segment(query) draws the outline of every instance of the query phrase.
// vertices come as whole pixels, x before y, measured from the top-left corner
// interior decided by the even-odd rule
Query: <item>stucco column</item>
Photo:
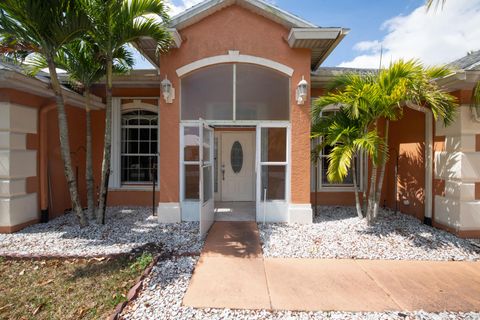
[[[441,121],[437,122],[436,129],[436,136],[445,136],[445,151],[435,151],[435,179],[445,180],[445,196],[436,195],[434,218],[435,222],[451,229],[462,236],[478,236],[480,232],[480,199],[477,194],[476,186],[480,180],[480,146],[476,145],[480,134],[480,123],[475,121],[472,116],[470,105],[463,105],[458,108],[455,122],[450,127],[445,127]]]
[[[14,232],[38,220],[38,201],[36,192],[28,193],[27,182],[27,178],[37,176],[37,155],[36,150],[27,150],[27,134],[37,134],[37,109],[14,104],[7,101],[0,101],[0,232]]]
[[[294,223],[312,223],[312,209],[310,201],[310,154],[311,150],[310,141],[311,113],[311,98],[309,93],[307,101],[302,105],[298,105],[296,99],[296,87],[303,76],[310,85],[310,70],[307,64],[304,69],[296,69],[291,81],[291,177],[290,181],[291,195],[291,200],[289,212],[289,222]]]
[[[181,221],[181,214],[179,194],[179,147],[180,107],[179,103],[180,97],[178,96],[179,80],[174,72],[170,72],[166,70],[160,75],[163,79],[166,75],[178,93],[172,103],[167,103],[161,96],[160,101],[160,126],[161,130],[160,137],[160,179],[159,183],[160,191],[160,198],[158,210],[159,221],[163,223],[173,223]]]

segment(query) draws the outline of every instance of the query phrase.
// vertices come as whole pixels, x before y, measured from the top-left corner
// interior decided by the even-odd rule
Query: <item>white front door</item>
[[[254,201],[255,197],[255,176],[254,172],[255,162],[255,131],[238,131],[236,132],[223,132],[221,142],[221,159],[220,170],[221,188],[221,197],[222,201]]]

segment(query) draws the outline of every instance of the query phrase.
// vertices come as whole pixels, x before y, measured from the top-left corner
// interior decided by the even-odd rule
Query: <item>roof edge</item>
[[[0,70],[0,86],[4,88],[8,88],[23,91],[43,97],[53,98],[55,95],[51,89],[49,83],[41,81],[40,79],[28,76],[13,70]],[[62,91],[64,96],[65,102],[70,104],[75,107],[84,108],[85,106],[85,97],[78,93],[62,86]],[[94,110],[104,109],[106,105],[102,102],[101,98],[95,95],[90,95],[91,108]]]
[[[171,19],[169,27],[180,30],[189,26],[207,17],[217,11],[234,4],[237,4],[250,9],[257,9],[264,13],[265,16],[284,25],[289,28],[295,27],[306,28],[314,28],[318,26],[305,20],[295,15],[266,2],[262,0],[207,0],[185,10]]]

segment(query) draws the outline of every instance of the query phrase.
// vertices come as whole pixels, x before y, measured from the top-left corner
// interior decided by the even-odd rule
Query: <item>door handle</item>
[[[222,175],[222,181],[226,180],[225,179],[225,166],[226,165],[222,164],[222,169],[221,167]]]

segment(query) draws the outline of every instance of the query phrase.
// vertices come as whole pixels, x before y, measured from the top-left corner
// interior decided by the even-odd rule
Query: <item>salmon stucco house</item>
[[[214,219],[247,219],[271,222],[312,223],[312,200],[324,205],[350,205],[354,203],[352,184],[348,182],[332,185],[325,178],[325,154],[318,170],[310,167],[310,109],[312,98],[321,96],[327,82],[346,69],[320,67],[323,62],[348,33],[348,29],[337,27],[319,27],[260,0],[207,0],[172,18],[170,30],[174,39],[174,48],[157,58],[154,43],[144,38],[136,47],[158,70],[137,70],[114,79],[112,167],[108,200],[110,206],[151,206],[154,200],[160,221],[168,223],[183,221],[200,221],[200,232],[205,235]],[[392,125],[391,147],[398,161],[391,161],[387,171],[383,204],[465,236],[480,236],[480,149],[480,124],[469,117],[470,108],[462,107],[457,125],[446,129],[432,123],[432,116],[424,110],[407,110],[404,119]],[[13,66],[4,65],[0,71],[0,232],[14,232],[47,216],[51,218],[64,213],[70,206],[59,149],[55,104],[44,75],[29,79]],[[72,157],[79,179],[79,191],[85,198],[85,150],[83,97],[65,87]],[[104,87],[100,82],[93,90],[97,97],[93,103],[95,186],[99,185],[104,125]],[[445,85],[467,105],[477,71],[463,71],[470,76],[451,78]],[[368,163],[359,157],[362,169],[359,173],[362,189],[367,185]],[[152,180],[159,181],[152,193]]]

